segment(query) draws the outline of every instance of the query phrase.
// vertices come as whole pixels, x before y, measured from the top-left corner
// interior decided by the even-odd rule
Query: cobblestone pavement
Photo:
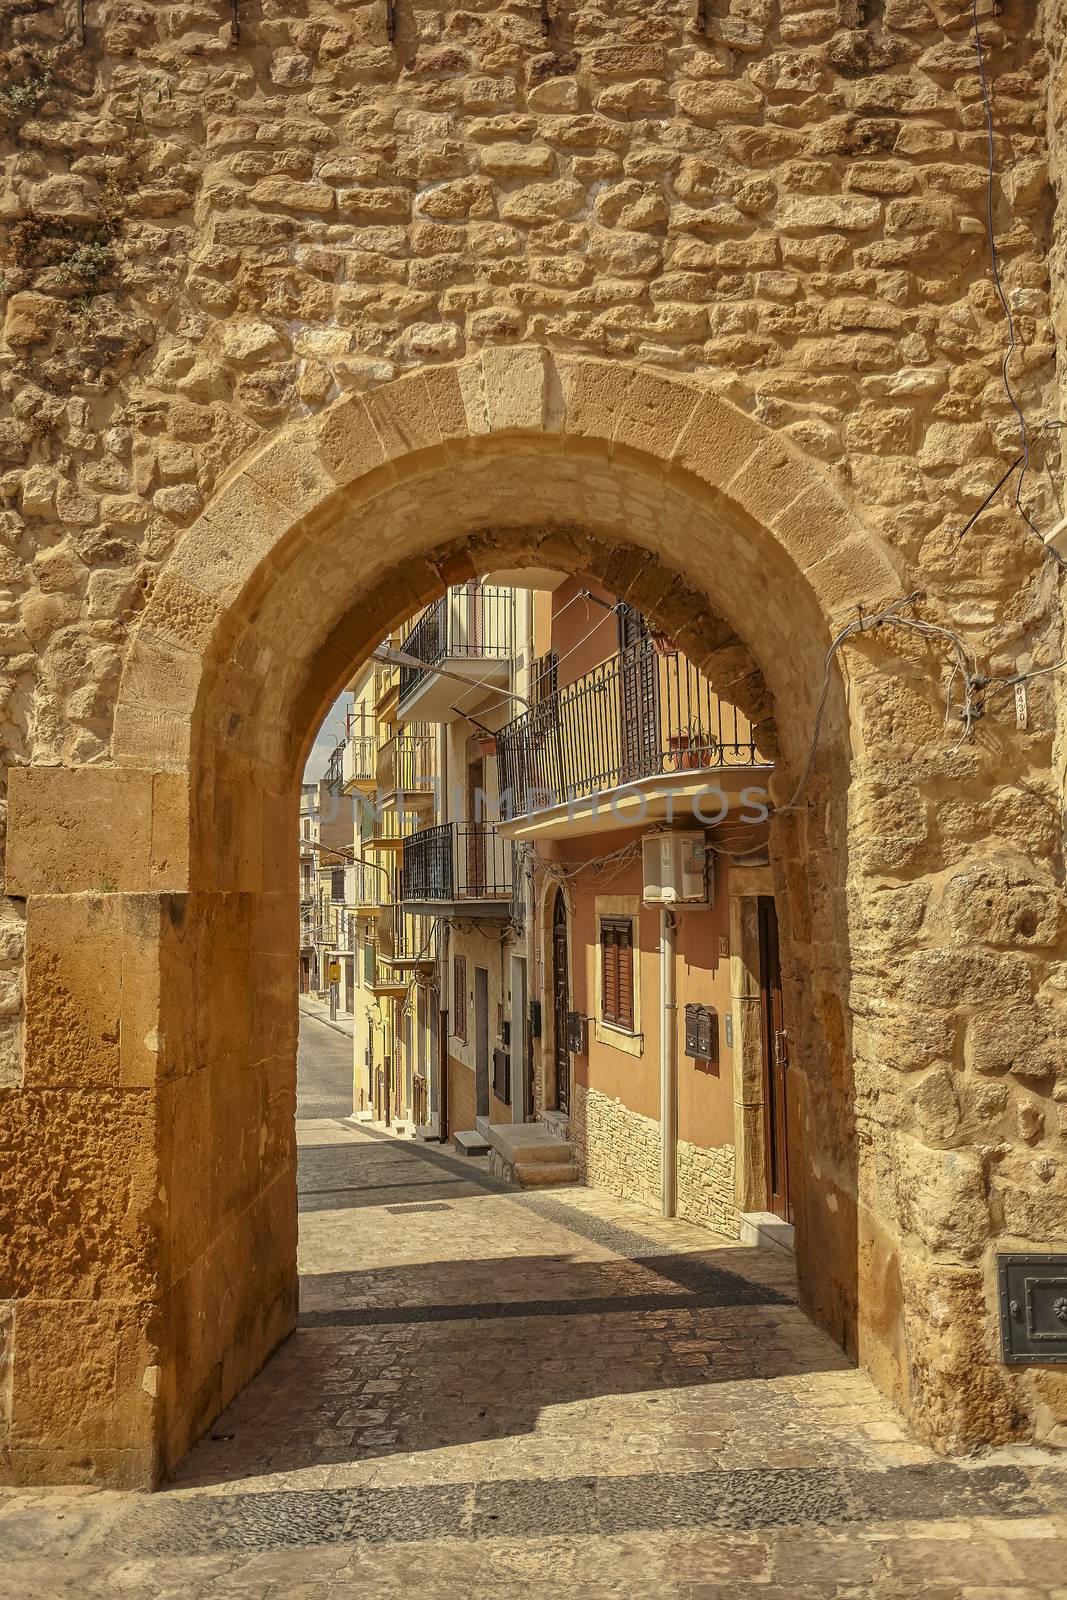
[[[945,1462],[908,1440],[891,1409],[795,1307],[789,1263],[582,1188],[516,1195],[472,1162],[325,1117],[300,1123],[302,1310],[299,1329],[186,1460],[170,1486],[153,1496],[87,1491],[7,1492],[0,1496],[0,1598],[111,1596],[202,1600],[339,1600],[343,1597],[516,1597],[543,1583],[556,1596],[707,1600],[897,1600],[920,1595],[926,1600],[1067,1600],[1067,1459],[1023,1448],[964,1462]]]

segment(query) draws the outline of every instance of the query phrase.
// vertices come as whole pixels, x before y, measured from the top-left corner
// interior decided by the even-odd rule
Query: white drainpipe
[[[674,913],[668,908],[662,906],[660,916],[660,967],[661,989],[660,1051],[661,1180],[662,1216],[669,1218],[676,1215],[677,1165],[677,1044],[674,947],[675,930]]]

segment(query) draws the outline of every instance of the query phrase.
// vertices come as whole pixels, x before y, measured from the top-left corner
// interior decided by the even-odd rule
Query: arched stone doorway
[[[428,369],[292,427],[227,482],[163,570],[128,656],[117,707],[113,765],[13,773],[8,888],[29,901],[25,1095],[12,1130],[22,1216],[13,1241],[12,1476],[145,1483],[166,1472],[293,1326],[296,1304],[293,1121],[296,782],[315,725],[357,660],[417,605],[501,559],[589,572],[647,612],[770,735],[772,714],[788,794],[808,752],[828,641],[842,621],[907,592],[888,554],[808,463],[700,384],[629,365],[552,359],[542,349],[492,350],[460,366]],[[836,674],[816,768],[800,806],[774,819],[773,850],[782,910],[788,1022],[794,1031],[795,1200],[804,1302],[932,1436],[948,1443],[1005,1436],[1024,1413],[1019,1387],[989,1360],[958,1382],[953,1344],[931,1315],[961,1263],[980,1298],[984,1258],[966,1242],[978,1211],[967,1183],[946,1211],[942,1156],[910,1135],[911,1196],[898,1193],[894,1128],[872,1111],[883,1066],[875,1043],[857,1055],[852,1022],[859,1006],[871,1041],[870,952],[882,950],[871,900],[877,872],[860,847],[871,790],[916,757],[880,671],[901,666],[885,640],[870,638],[856,651],[847,702]],[[937,708],[937,661],[905,663],[911,700]],[[906,1018],[908,996],[888,956],[892,977],[879,1001]],[[81,1176],[76,1205],[60,1197],[54,1174],[65,1161]],[[981,1300],[966,1312],[980,1347],[989,1347]]]

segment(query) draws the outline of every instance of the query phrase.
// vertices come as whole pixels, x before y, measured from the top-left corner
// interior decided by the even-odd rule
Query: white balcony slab
[[[447,723],[458,719],[464,711],[473,712],[492,694],[510,688],[511,656],[454,655],[450,653],[426,669],[399,702],[397,720],[402,723],[418,722]],[[453,709],[458,703],[460,710]]]
[[[522,841],[569,838],[628,830],[663,821],[679,827],[711,828],[728,820],[732,825],[753,817],[753,843],[761,837],[757,807],[769,805],[768,786],[775,767],[771,763],[757,766],[706,768],[656,775],[602,790],[595,794],[541,807],[497,824],[497,832],[504,838]]]

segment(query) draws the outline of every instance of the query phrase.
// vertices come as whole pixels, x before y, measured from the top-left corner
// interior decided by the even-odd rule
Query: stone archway
[[[10,1476],[150,1483],[171,1466],[293,1326],[295,1316],[294,1085],[295,783],[317,721],[356,663],[389,628],[438,591],[505,558],[587,571],[649,612],[759,722],[772,716],[787,778],[800,770],[811,733],[827,642],[840,620],[906,592],[891,558],[809,463],[696,380],[521,348],[425,370],[292,427],[230,477],[163,570],[125,662],[110,765],[12,773],[8,889],[29,901],[25,1082],[11,1131],[21,1219],[10,1242],[14,1308]],[[798,1041],[799,1261],[805,1302],[933,1436],[947,1443],[1006,1435],[1022,1408],[991,1360],[958,1389],[928,1305],[945,1287],[939,1261],[965,1262],[975,1197],[961,1184],[958,1213],[946,1216],[936,1157],[917,1163],[909,1214],[892,1181],[892,1130],[870,1112],[881,1060],[854,1052],[851,1020],[870,977],[872,867],[857,838],[873,828],[849,797],[887,779],[886,730],[899,709],[879,691],[888,646],[865,639],[847,703],[837,678],[819,765],[802,807],[774,822],[776,876],[790,909],[786,964]],[[937,705],[938,664],[912,661],[905,666],[915,704]],[[75,1197],[55,1180],[63,1162],[79,1175]],[[864,1159],[856,1162],[855,1108],[864,1108]]]

